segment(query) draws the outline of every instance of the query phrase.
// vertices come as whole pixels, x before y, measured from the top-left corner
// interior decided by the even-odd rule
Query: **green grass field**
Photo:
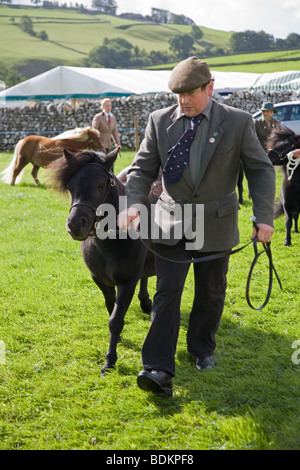
[[[0,62],[9,67],[16,65],[20,67],[30,61],[31,76],[35,75],[58,65],[64,65],[83,66],[89,52],[96,46],[101,45],[104,38],[112,39],[118,37],[125,39],[136,46],[149,52],[153,50],[165,52],[169,49],[169,39],[180,32],[185,33],[191,33],[191,26],[179,25],[157,25],[128,20],[106,15],[90,15],[70,10],[50,10],[32,7],[12,8],[0,5]],[[288,70],[300,70],[300,60],[280,62],[273,62],[271,60],[300,58],[300,50],[294,51],[272,52],[210,58],[200,57],[209,63],[213,70],[265,73]],[[220,31],[200,26],[204,34],[202,39],[206,43],[221,47],[229,48],[231,32]],[[30,16],[33,22],[33,29],[37,33],[43,30],[48,34],[49,41],[44,41],[23,32],[16,26],[23,14]],[[173,68],[174,64],[169,64],[155,68]],[[250,61],[261,61],[257,64],[244,64]],[[40,61],[39,67],[32,61]],[[217,64],[231,64],[235,65],[220,66]]]
[[[296,62],[274,62],[262,64],[244,64],[233,66],[216,67],[212,66],[211,69],[215,71],[230,72],[254,73],[271,73],[288,71],[293,70],[300,70],[300,61]]]
[[[259,73],[269,73],[292,70],[300,70],[300,58],[298,61],[300,54],[300,50],[292,50],[288,51],[280,51],[259,53],[231,55],[215,57],[202,57],[202,60],[205,60],[213,71],[234,72]],[[171,70],[177,63],[173,63],[166,66],[162,65],[150,68],[160,70],[167,69]],[[288,60],[293,58],[297,60]],[[280,59],[286,59],[283,61]]]
[[[23,182],[13,188],[0,182],[1,219],[0,244],[0,341],[2,345],[0,356],[0,450],[221,450],[300,450],[300,434],[300,353],[292,346],[300,340],[299,259],[300,234],[293,234],[291,247],[283,247],[285,232],[283,218],[276,220],[272,245],[275,265],[283,284],[282,292],[275,281],[270,302],[263,311],[250,310],[245,300],[245,284],[253,254],[251,246],[231,258],[225,311],[217,337],[216,368],[199,374],[186,351],[186,331],[193,294],[192,268],[189,274],[182,302],[182,319],[176,359],[177,372],[174,381],[174,396],[170,398],[143,393],[136,385],[136,376],[141,368],[140,350],[149,326],[149,317],[141,312],[136,295],[127,314],[118,353],[117,368],[104,379],[100,379],[100,370],[108,345],[108,319],[102,295],[91,279],[81,257],[79,243],[72,240],[64,228],[69,209],[69,200],[54,192],[47,186],[46,171],[41,171],[42,187],[34,187],[28,166]],[[262,260],[255,273],[251,298],[258,304],[266,293],[266,260]],[[247,242],[252,231],[249,219],[252,213],[245,186],[245,204],[240,211],[241,243]],[[123,152],[115,166],[116,173],[129,164],[133,157],[133,152]],[[8,165],[11,155],[2,153],[0,157],[0,172]],[[151,296],[155,291],[155,277],[150,282]],[[281,175],[277,172],[277,193],[280,186]]]

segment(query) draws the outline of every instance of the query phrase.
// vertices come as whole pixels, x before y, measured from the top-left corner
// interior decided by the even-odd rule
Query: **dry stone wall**
[[[252,92],[245,90],[234,93],[222,100],[226,104],[241,109],[250,113],[254,113],[259,110],[263,102],[269,101],[273,103],[273,104],[300,99],[300,90],[296,91],[291,91],[287,90],[281,91],[273,91],[269,92],[263,91],[258,91]]]
[[[17,142],[28,134],[36,134],[51,137],[69,129],[90,126],[94,115],[101,111],[100,100],[85,100],[76,107],[71,107],[68,102],[64,102],[45,104],[39,104],[34,107],[26,106],[18,108],[0,108],[0,152],[12,152]],[[111,98],[113,111],[116,117],[123,147],[134,151],[136,142],[134,125],[136,115],[138,119],[138,133],[140,143],[143,137],[149,114],[153,111],[176,103],[175,95],[167,93],[152,95],[133,95],[129,97]],[[259,109],[263,101],[271,101],[275,103],[299,99],[300,93],[287,91],[281,92],[257,92],[241,91],[225,97],[215,94],[214,97],[219,101],[229,105],[252,113]]]

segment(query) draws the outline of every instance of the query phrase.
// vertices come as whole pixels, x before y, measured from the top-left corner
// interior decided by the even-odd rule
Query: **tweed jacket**
[[[92,123],[92,127],[97,129],[100,133],[100,138],[102,142],[104,148],[109,149],[111,148],[111,140],[113,139],[115,146],[120,145],[120,139],[117,127],[117,124],[115,116],[111,114],[111,120],[110,125],[108,122],[104,112],[102,112],[94,116]]]
[[[255,127],[258,138],[261,144],[266,151],[266,144],[269,137],[272,131],[277,128],[278,130],[281,126],[281,125],[280,121],[276,120],[277,119],[272,118],[269,126],[267,123],[264,119],[260,118],[260,119],[255,120]]]
[[[275,172],[272,164],[258,141],[252,117],[249,113],[213,101],[207,137],[202,158],[202,163],[196,186],[193,185],[188,164],[179,182],[167,185],[163,184],[163,191],[155,207],[156,217],[162,215],[161,220],[170,227],[161,227],[164,232],[171,233],[171,227],[179,221],[170,215],[175,204],[204,205],[204,245],[199,251],[207,252],[231,249],[239,243],[238,218],[239,205],[236,193],[236,186],[241,161],[242,162],[253,202],[253,209],[257,223],[265,223],[273,226],[273,219],[275,191]],[[152,183],[157,177],[160,167],[163,168],[168,156],[168,151],[178,140],[184,131],[183,116],[178,105],[155,111],[149,117],[144,139],[128,173],[127,186],[127,202],[129,206],[145,202]],[[160,235],[153,241],[170,245],[177,243],[178,239]],[[249,230],[252,230],[249,220]]]

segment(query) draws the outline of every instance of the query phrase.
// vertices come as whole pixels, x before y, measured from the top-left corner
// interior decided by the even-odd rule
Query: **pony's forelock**
[[[285,138],[290,137],[295,137],[296,135],[294,131],[284,126],[282,128],[273,130],[267,142],[266,146],[268,150],[269,150],[277,144],[277,143]]]
[[[89,163],[96,163],[103,164],[104,162],[103,158],[105,154],[101,152],[90,151],[88,152],[83,152],[75,154],[67,152],[65,152],[65,155],[52,163],[47,167],[51,172],[51,177],[52,187],[57,190],[61,192],[66,192],[68,182],[73,175],[81,168],[85,165]]]

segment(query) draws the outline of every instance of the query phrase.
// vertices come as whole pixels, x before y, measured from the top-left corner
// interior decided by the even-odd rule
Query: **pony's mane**
[[[279,129],[274,129],[271,134],[267,142],[266,146],[268,150],[269,150],[275,146],[279,141],[291,136],[295,138],[296,135],[294,131],[284,126],[283,128]]]
[[[86,152],[72,154],[68,153],[67,158],[65,155],[51,163],[47,168],[51,171],[50,180],[51,178],[52,187],[61,192],[66,192],[68,182],[73,175],[81,168],[85,165],[89,163],[94,163],[103,164],[104,162],[103,158],[105,154],[101,152],[88,151]]]
[[[88,126],[89,127],[71,129],[64,132],[54,137],[52,137],[53,140],[66,139],[85,141],[89,138],[89,133],[91,132],[95,134],[100,136],[100,135],[99,131]]]

